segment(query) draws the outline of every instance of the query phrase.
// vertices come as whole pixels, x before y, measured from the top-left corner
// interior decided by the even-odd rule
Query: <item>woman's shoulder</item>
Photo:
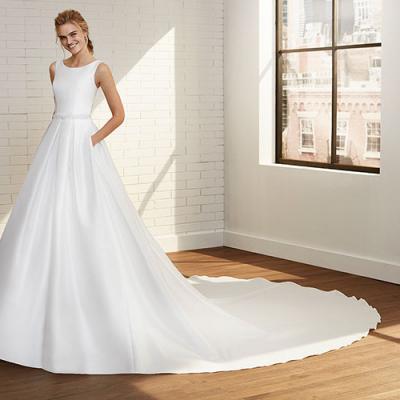
[[[53,83],[55,77],[56,71],[56,67],[57,61],[52,62],[49,66],[49,71],[51,83]]]
[[[109,64],[101,60],[97,60],[100,61],[97,63],[96,72],[97,75],[105,77],[111,75],[112,75],[111,66],[110,68]]]
[[[97,68],[98,66],[98,70],[110,70],[110,66],[105,61],[101,60],[95,60],[98,61]]]
[[[49,69],[50,71],[54,70],[58,61],[56,60],[55,62],[54,60],[51,64],[50,62]]]

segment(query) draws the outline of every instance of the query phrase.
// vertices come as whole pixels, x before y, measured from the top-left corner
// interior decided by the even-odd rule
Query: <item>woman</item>
[[[63,47],[71,52],[71,57],[51,64],[50,71],[55,103],[54,115],[39,145],[0,242],[0,359],[57,373],[107,374],[128,373],[186,373],[234,370],[275,364],[297,359],[339,348],[363,337],[380,322],[380,314],[363,299],[350,298],[336,290],[327,292],[289,282],[275,283],[262,278],[238,279],[225,276],[216,278],[196,275],[186,278],[178,271],[149,232],[130,200],[114,165],[104,139],[124,121],[124,110],[109,67],[103,62],[94,58],[87,24],[78,11],[66,10],[55,18],[56,31]],[[90,114],[98,87],[103,90],[112,114],[110,120],[99,130],[92,121]]]
[[[64,64],[70,68],[79,68],[96,61],[93,57],[94,52],[92,43],[88,36],[88,27],[86,22],[81,15],[73,11],[60,13],[55,22],[58,37],[63,47],[71,52],[72,56],[68,59],[64,60]],[[97,132],[92,137],[93,146],[106,137],[124,121],[124,109],[118,92],[115,85],[111,71],[107,64],[99,62],[96,70],[95,77],[96,86],[101,87],[112,113],[112,118]],[[55,61],[50,66],[50,76],[52,83],[55,75]]]

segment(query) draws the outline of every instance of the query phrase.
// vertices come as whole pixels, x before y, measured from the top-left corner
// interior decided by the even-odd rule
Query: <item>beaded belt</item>
[[[86,119],[91,118],[91,115],[89,114],[65,114],[55,113],[54,115],[53,113],[53,118],[68,119]]]

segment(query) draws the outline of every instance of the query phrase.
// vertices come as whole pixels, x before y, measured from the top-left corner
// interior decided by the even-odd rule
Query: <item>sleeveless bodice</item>
[[[82,67],[69,67],[64,64],[62,60],[57,60],[55,66],[55,76],[52,83],[53,88],[55,107],[54,115],[59,116],[90,116],[92,109],[96,93],[98,88],[95,83],[95,74],[97,67],[102,61],[96,60]]]

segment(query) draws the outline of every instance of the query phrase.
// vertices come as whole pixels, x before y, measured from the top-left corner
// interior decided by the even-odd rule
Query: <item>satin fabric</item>
[[[68,68],[61,60],[56,62],[56,73],[53,83],[55,112],[36,151],[32,164],[18,195],[0,242],[0,359],[57,373],[98,374],[139,373],[144,374],[214,372],[266,366],[319,354],[348,345],[364,336],[380,322],[380,314],[363,299],[349,297],[336,290],[328,292],[290,282],[275,283],[262,278],[240,279],[227,276],[215,277],[196,275],[186,278],[179,272],[147,229],[128,196],[104,140],[93,146],[90,138],[98,129],[90,116],[97,88],[94,81],[94,75],[100,59],[80,68]]]

